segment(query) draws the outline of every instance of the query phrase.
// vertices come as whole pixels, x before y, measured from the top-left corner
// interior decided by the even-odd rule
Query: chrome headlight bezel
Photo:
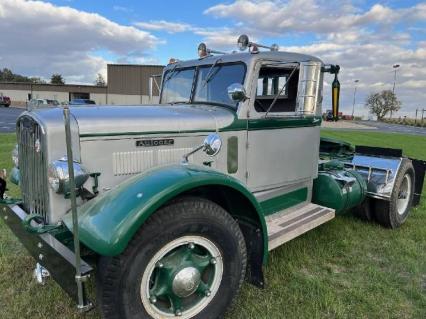
[[[70,186],[67,157],[65,157],[58,160],[53,161],[48,168],[48,181],[50,186],[56,193],[61,194],[68,194],[70,191]],[[89,177],[88,171],[78,162],[74,161],[73,163],[75,184],[77,189],[81,187],[86,182]]]

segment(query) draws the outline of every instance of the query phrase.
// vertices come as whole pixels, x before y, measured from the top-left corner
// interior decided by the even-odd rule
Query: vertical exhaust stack
[[[332,109],[333,119],[334,121],[338,121],[339,113],[340,91],[340,83],[338,79],[338,75],[340,70],[340,66],[338,65],[334,65],[328,64],[330,65],[326,65],[322,68],[322,72],[327,73],[334,74],[334,79],[332,83]]]

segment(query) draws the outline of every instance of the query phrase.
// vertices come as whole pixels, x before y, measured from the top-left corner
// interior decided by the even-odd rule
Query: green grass
[[[389,230],[372,223],[364,223],[349,215],[339,216],[330,222],[294,240],[275,250],[270,254],[269,263],[265,270],[267,289],[260,290],[248,284],[244,285],[235,305],[226,318],[426,318],[426,202],[424,198],[401,229]],[[51,279],[45,287],[37,286],[31,277],[34,262],[4,224],[0,221],[0,318],[78,318],[71,301]],[[323,136],[338,138],[357,144],[402,148],[405,154],[411,157],[426,159],[426,138],[408,135],[362,132],[343,132],[326,130],[322,132]],[[14,135],[0,135],[0,167],[11,167],[10,154],[15,142]],[[99,318],[99,314],[94,310],[84,318]],[[11,192],[17,196],[19,190],[12,188]]]

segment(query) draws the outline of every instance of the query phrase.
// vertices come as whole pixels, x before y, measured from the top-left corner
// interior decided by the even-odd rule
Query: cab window
[[[260,113],[267,112],[278,93],[278,97],[277,100],[269,112],[295,112],[296,110],[299,70],[295,70],[291,76],[291,74],[294,68],[261,67],[259,74],[257,84],[255,103],[255,110]]]

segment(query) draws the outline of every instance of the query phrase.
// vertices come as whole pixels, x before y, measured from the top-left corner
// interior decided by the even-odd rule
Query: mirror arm
[[[184,164],[188,164],[188,160],[189,156],[190,156],[202,149],[205,148],[205,144],[203,142],[203,144],[195,148],[189,152],[183,155],[181,163]]]

